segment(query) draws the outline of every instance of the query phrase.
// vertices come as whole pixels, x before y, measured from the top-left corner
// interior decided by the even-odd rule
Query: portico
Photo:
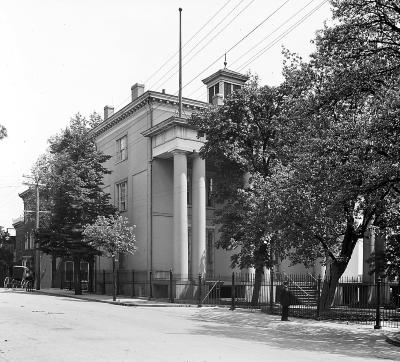
[[[204,136],[198,138],[197,131],[189,126],[186,119],[173,116],[144,132],[144,136],[151,137],[152,158],[173,159],[173,258],[172,267],[174,275],[185,280],[190,276],[204,275],[206,271],[206,174],[205,160],[199,156],[199,151],[205,140]],[[189,248],[188,229],[189,225],[188,214],[188,158],[192,160],[191,190],[192,194],[192,215],[191,224],[192,230],[191,259],[189,264]],[[191,270],[188,269],[191,264]]]

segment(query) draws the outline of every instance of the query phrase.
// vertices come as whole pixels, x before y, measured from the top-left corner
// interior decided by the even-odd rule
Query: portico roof
[[[142,133],[143,136],[148,137],[152,137],[178,125],[179,126],[184,126],[192,129],[196,129],[194,127],[188,124],[188,120],[184,118],[180,117],[172,116],[160,123],[143,132]]]

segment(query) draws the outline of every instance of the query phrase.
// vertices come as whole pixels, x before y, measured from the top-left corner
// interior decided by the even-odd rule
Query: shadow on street
[[[199,322],[204,322],[204,326],[191,331],[191,334],[206,335],[252,341],[266,344],[272,347],[317,352],[324,352],[353,357],[359,357],[367,359],[387,359],[400,361],[400,348],[392,346],[385,342],[385,331],[375,331],[372,325],[349,325],[326,321],[322,322],[292,318],[290,322],[282,322],[279,316],[274,316],[258,313],[236,311],[229,313],[219,313],[217,309],[205,309],[192,318]]]

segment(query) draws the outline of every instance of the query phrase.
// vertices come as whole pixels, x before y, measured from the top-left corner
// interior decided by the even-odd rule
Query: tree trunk
[[[261,287],[263,272],[263,266],[257,266],[255,272],[255,276],[254,285],[251,303],[252,306],[257,306],[259,301],[259,298]]]
[[[80,263],[81,259],[80,256],[75,256],[74,259],[74,283],[75,295],[82,295],[81,277],[80,268]]]
[[[327,310],[331,307],[333,303],[337,285],[339,280],[343,274],[347,266],[347,262],[331,262],[329,265],[329,271],[328,269],[323,283],[321,296],[320,301],[320,311],[322,312]]]
[[[117,283],[116,279],[115,264],[115,256],[112,256],[112,264],[113,282],[113,301],[116,301],[116,297]]]
[[[90,261],[89,259],[89,274],[88,279],[89,277],[88,284],[88,292],[93,293],[94,291],[94,257],[91,257]]]

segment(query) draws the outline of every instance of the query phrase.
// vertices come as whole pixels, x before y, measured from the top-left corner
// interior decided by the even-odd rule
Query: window
[[[241,86],[239,85],[233,85],[233,91],[235,92],[241,89]]]
[[[25,235],[25,250],[33,249],[34,247],[34,232],[32,231],[30,232],[26,232]]]
[[[213,86],[209,88],[209,103],[213,103],[212,102],[214,95],[218,94],[219,92],[219,83],[218,83]]]
[[[214,230],[207,230],[206,249],[206,272],[208,276],[213,276],[214,272]]]
[[[66,261],[65,264],[65,281],[67,282],[71,282],[73,281],[74,273],[74,266],[72,261]]]
[[[35,242],[34,233],[35,232],[31,231],[29,237],[29,247],[30,249],[34,249],[35,245],[34,246]]]
[[[117,162],[119,162],[127,159],[128,158],[127,145],[127,136],[124,136],[116,141],[117,143],[117,155],[116,153]]]
[[[207,190],[206,188],[207,207],[214,207],[213,192],[213,179],[211,178],[207,178],[207,186],[206,184]]]
[[[226,98],[232,91],[232,84],[230,83],[224,82],[224,97]]]
[[[125,181],[123,182],[119,183],[116,185],[116,189],[117,197],[116,196],[117,202],[117,207],[118,211],[126,211],[127,209],[127,181]]]
[[[237,91],[237,90],[241,89],[241,87],[240,85],[236,85],[226,82],[224,82],[224,96],[225,98],[230,94],[233,92]]]
[[[81,261],[80,268],[81,276],[81,280],[84,281],[88,281],[89,279],[89,263],[84,261]]]

